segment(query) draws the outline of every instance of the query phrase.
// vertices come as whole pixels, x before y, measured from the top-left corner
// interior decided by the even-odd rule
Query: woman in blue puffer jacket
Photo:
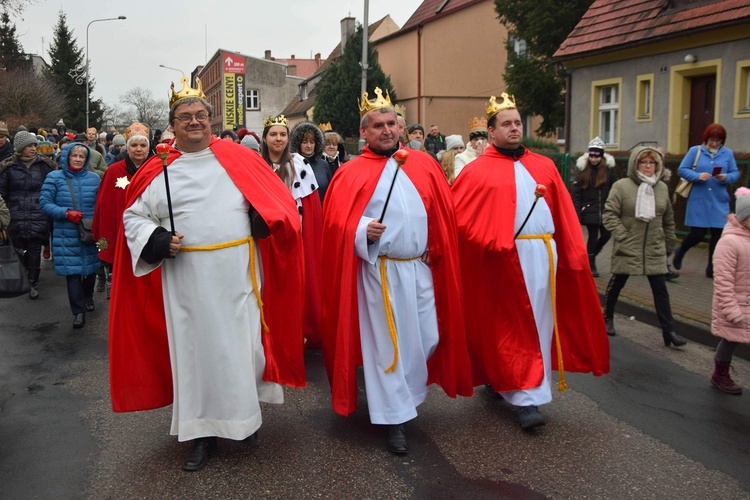
[[[74,318],[73,328],[82,328],[85,323],[85,312],[95,310],[93,297],[96,272],[101,264],[99,260],[97,247],[93,244],[85,244],[81,241],[78,226],[85,219],[93,218],[95,201],[100,181],[99,176],[88,169],[90,151],[88,147],[80,143],[72,143],[64,148],[60,157],[60,169],[49,174],[46,178],[41,190],[40,203],[43,211],[53,219],[53,249],[55,270],[58,275],[66,276],[69,301]]]

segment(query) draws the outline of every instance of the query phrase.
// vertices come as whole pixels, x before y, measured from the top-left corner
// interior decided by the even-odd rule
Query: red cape
[[[114,262],[115,251],[121,230],[122,216],[126,207],[126,189],[117,186],[118,179],[124,177],[129,181],[131,177],[127,170],[126,159],[110,164],[102,178],[97,195],[92,228],[94,240],[98,242],[102,238],[106,240],[107,247],[99,250],[99,259],[110,264]]]
[[[288,189],[258,155],[231,142],[213,138],[209,146],[234,183],[269,226],[271,237],[255,241],[261,249],[262,260],[264,315],[270,331],[261,335],[266,358],[264,379],[293,387],[305,387],[302,333],[301,328],[304,284],[302,244],[298,212]],[[120,244],[116,249],[109,320],[110,385],[113,410],[119,412],[152,409],[170,404],[174,398],[160,274],[158,270],[138,278],[133,276],[130,251],[127,244]],[[160,158],[153,156],[137,171],[126,191],[126,206],[130,206],[159,173],[163,171]],[[172,147],[167,161],[170,165],[181,153]],[[120,238],[125,238],[120,227]]]
[[[354,251],[355,231],[366,206],[373,194],[388,159],[365,148],[361,155],[340,167],[329,186],[324,204],[323,253],[327,257],[323,262],[324,303],[323,314],[323,346],[334,411],[347,417],[357,408],[357,366],[362,365],[357,294],[357,268],[359,260]],[[428,384],[438,383],[451,398],[458,395],[470,396],[473,391],[465,336],[463,311],[460,300],[461,290],[455,221],[449,187],[439,166],[429,155],[411,149],[402,169],[419,191],[428,216],[429,254],[433,278],[440,339],[437,349],[428,361]]]
[[[484,154],[466,166],[452,186],[458,227],[468,342],[475,385],[490,383],[496,391],[507,391],[539,387],[543,376],[543,362],[535,323],[514,239],[514,225],[516,209],[516,190],[512,159],[500,154],[494,147],[489,147]],[[558,255],[556,280],[557,316],[565,371],[590,372],[601,375],[609,372],[609,347],[598,294],[591,274],[581,228],[568,191],[553,162],[547,158],[527,151],[520,159],[536,182],[547,187],[545,200],[551,211],[555,228],[554,238]],[[552,349],[553,367],[557,367],[557,349],[553,340]]]
[[[306,340],[305,347],[310,348],[321,348],[320,332],[321,328],[322,304],[322,209],[318,192],[314,191],[309,195],[301,199],[303,220],[302,225],[302,230],[305,259],[305,301],[303,315],[303,332]]]

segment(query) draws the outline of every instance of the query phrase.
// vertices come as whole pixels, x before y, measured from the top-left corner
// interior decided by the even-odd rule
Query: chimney
[[[344,51],[346,43],[349,37],[355,33],[355,18],[351,17],[346,17],[341,20],[341,49],[342,55]]]
[[[271,50],[265,50],[265,52],[264,59],[269,60],[273,60],[271,56]]]
[[[316,65],[316,67],[320,67],[321,63],[320,58],[321,60],[321,55],[320,53],[316,53],[314,57]]]
[[[293,54],[291,54],[291,60],[295,60],[295,55]]]

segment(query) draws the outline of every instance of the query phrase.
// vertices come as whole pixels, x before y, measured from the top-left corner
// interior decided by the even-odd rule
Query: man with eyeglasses
[[[169,121],[176,137],[172,146],[160,145],[159,154],[145,163],[126,188],[126,209],[123,218],[123,237],[128,245],[117,245],[110,317],[110,384],[114,411],[134,411],[174,404],[171,432],[180,441],[193,440],[182,467],[191,472],[204,468],[217,437],[254,442],[262,420],[259,402],[283,404],[282,384],[298,388],[305,385],[302,326],[303,261],[299,214],[288,189],[257,155],[230,141],[222,141],[211,135],[212,107],[205,99],[199,79],[194,90],[183,77],[183,90],[171,95]]]

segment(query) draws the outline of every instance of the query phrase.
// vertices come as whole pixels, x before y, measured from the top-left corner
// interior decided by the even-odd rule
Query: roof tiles
[[[565,59],[580,57],[650,42],[656,39],[684,36],[691,31],[701,31],[750,21],[750,3],[746,0],[722,0],[710,3],[704,3],[691,8],[669,9],[667,0],[596,0],[554,55],[556,58]]]

